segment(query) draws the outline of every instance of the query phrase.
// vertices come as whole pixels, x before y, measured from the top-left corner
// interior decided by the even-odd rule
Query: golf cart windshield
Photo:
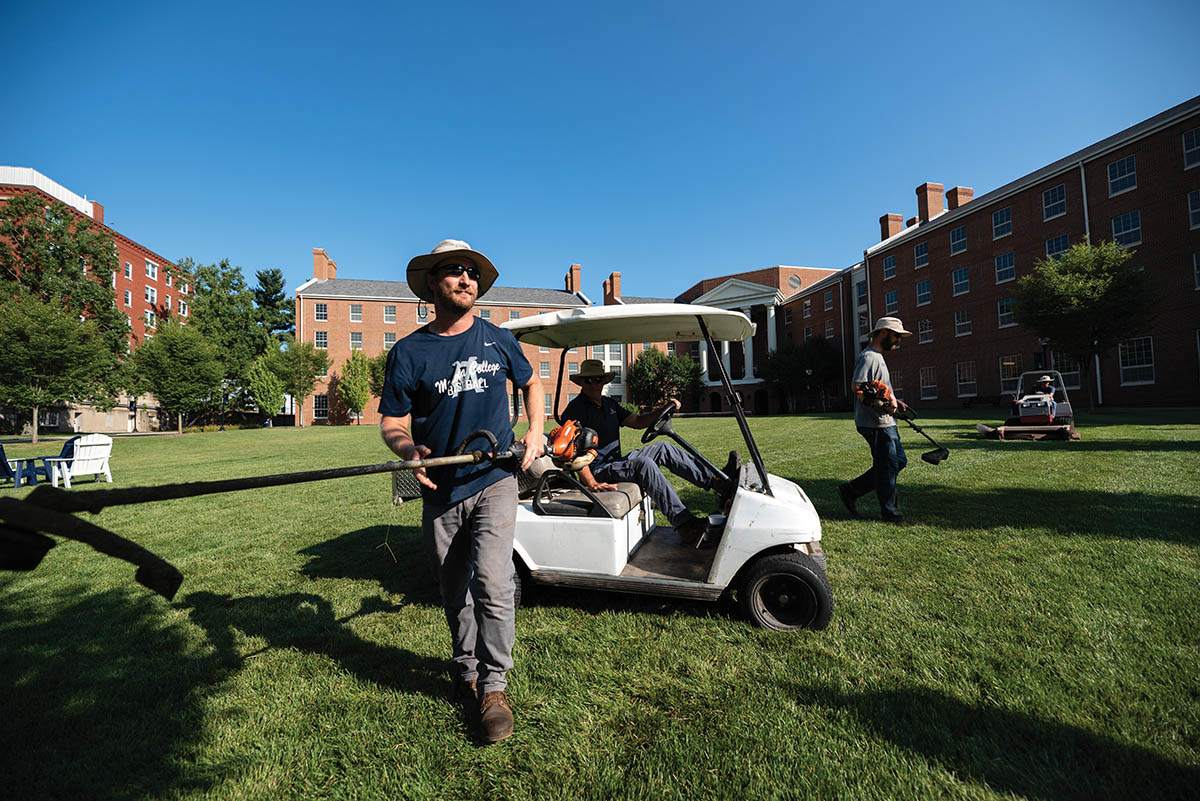
[[[697,318],[702,318],[713,341],[743,341],[753,334],[754,326],[744,314],[734,311],[696,305],[664,303],[579,308],[547,313],[502,323],[522,342],[533,345],[566,348],[597,344],[690,341],[703,341],[705,337]]]

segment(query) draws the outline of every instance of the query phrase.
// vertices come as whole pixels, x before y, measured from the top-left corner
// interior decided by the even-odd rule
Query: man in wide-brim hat
[[[679,400],[671,398],[663,406],[643,414],[630,413],[611,397],[603,394],[604,387],[614,379],[615,373],[606,369],[599,359],[587,359],[582,362],[579,372],[569,377],[583,391],[564,408],[562,419],[577,420],[581,425],[597,432],[597,458],[580,472],[580,480],[592,491],[614,491],[618,482],[634,482],[652,498],[685,543],[696,542],[707,526],[706,516],[697,517],[689,511],[658,467],[663,467],[700,488],[717,492],[722,506],[736,487],[736,472],[740,465],[738,454],[734,450],[724,471],[727,479],[719,479],[690,454],[672,443],[659,440],[622,456],[620,448],[620,426],[645,430],[670,406],[680,408]]]
[[[914,525],[905,519],[899,508],[897,492],[897,476],[907,463],[893,413],[908,409],[904,402],[896,399],[883,354],[898,347],[902,338],[911,334],[897,317],[886,316],[878,319],[871,333],[869,342],[857,359],[853,370],[851,388],[855,396],[855,425],[870,447],[872,464],[868,470],[853,480],[838,486],[838,495],[852,516],[857,517],[856,501],[860,497],[874,491],[877,495],[883,521],[902,525]],[[866,404],[859,390],[873,382],[881,382],[886,388],[886,397]]]
[[[498,453],[513,445],[507,382],[522,389],[529,423],[522,470],[544,451],[542,386],[512,333],[472,314],[475,303],[492,285],[499,274],[490,260],[461,240],[442,240],[432,251],[412,259],[406,272],[411,290],[435,307],[435,319],[395,344],[389,352],[380,407],[382,436],[389,447],[403,460],[450,455],[469,434],[482,429],[496,435]],[[424,541],[432,559],[452,640],[455,695],[469,717],[478,715],[480,738],[491,744],[513,733],[513,714],[505,691],[515,635],[514,585],[512,557],[518,486],[512,473],[491,461],[477,464],[416,470],[423,497],[422,526]]]

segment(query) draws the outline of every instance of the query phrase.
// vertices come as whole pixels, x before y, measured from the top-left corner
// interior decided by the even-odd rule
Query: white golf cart
[[[976,425],[977,431],[986,438],[1038,440],[1048,439],[1061,440],[1080,439],[1075,429],[1073,410],[1061,372],[1053,370],[1036,370],[1022,373],[1019,378],[1010,416],[1003,425],[994,428],[981,424]],[[1046,392],[1041,389],[1038,379],[1043,376],[1049,376],[1052,381],[1051,392]]]
[[[519,478],[523,490],[517,515],[514,554],[518,577],[518,596],[528,582],[551,585],[713,601],[732,588],[747,618],[761,627],[783,631],[825,628],[832,615],[832,596],[826,576],[819,517],[808,497],[797,484],[768,473],[749,429],[741,402],[719,360],[714,360],[752,462],[741,467],[726,515],[712,515],[701,547],[685,546],[670,526],[656,526],[651,500],[634,483],[620,483],[617,491],[591,492],[568,470],[555,469],[547,456]],[[514,320],[503,324],[523,343],[562,349],[555,408],[560,411],[567,349],[601,344],[699,340],[714,348],[714,341],[743,341],[754,332],[748,317],[735,311],[682,304],[641,304],[573,309]],[[645,431],[642,442],[667,435],[720,478],[725,474],[674,431],[671,406]]]

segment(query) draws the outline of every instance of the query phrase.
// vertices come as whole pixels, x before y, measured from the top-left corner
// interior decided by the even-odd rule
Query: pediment
[[[736,278],[730,278],[710,291],[692,300],[694,304],[731,309],[756,305],[773,305],[782,300],[782,295],[776,287],[751,282]]]

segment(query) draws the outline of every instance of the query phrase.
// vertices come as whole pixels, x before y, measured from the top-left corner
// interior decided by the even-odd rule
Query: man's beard
[[[440,284],[435,287],[435,300],[457,311],[466,311],[472,308],[477,295],[469,287],[462,290],[467,294],[459,294],[460,287],[456,285],[448,288]],[[435,301],[435,307],[440,304]]]
[[[883,351],[891,351],[897,349],[899,346],[900,342],[899,338],[893,338],[889,336],[881,343]]]

